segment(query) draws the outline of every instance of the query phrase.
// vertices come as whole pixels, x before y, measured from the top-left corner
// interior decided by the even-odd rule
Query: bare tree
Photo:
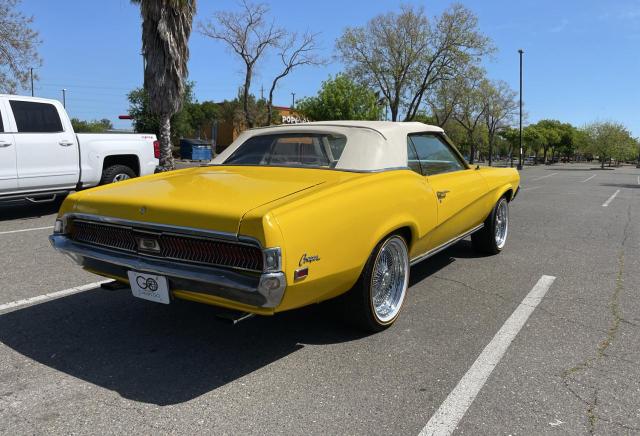
[[[144,78],[144,88],[148,95],[151,111],[158,115],[160,133],[159,137],[161,154],[160,159],[160,166],[162,170],[169,170],[174,169],[174,162],[171,144],[171,117],[181,109],[185,90],[185,79],[188,73],[187,64],[189,55],[188,40],[190,36],[196,5],[196,0],[131,0],[135,3],[139,3],[142,19],[142,40],[145,63]]]
[[[469,163],[474,164],[476,148],[476,138],[479,126],[486,110],[486,105],[480,87],[484,80],[484,71],[477,68],[469,69],[469,75],[458,79],[456,84],[459,88],[460,98],[453,117],[464,129],[466,133],[468,143],[470,148]]]
[[[476,15],[461,5],[455,4],[430,23],[422,8],[402,6],[400,13],[390,13],[373,18],[364,27],[348,28],[336,44],[340,58],[346,63],[349,73],[363,83],[367,83],[379,90],[389,103],[392,120],[396,121],[403,113],[405,121],[413,119],[420,109],[425,98],[440,81],[453,79],[466,65],[477,62],[480,57],[493,51],[493,47],[488,38],[478,31]]]
[[[412,82],[416,81],[416,73],[423,57],[428,50],[430,26],[422,8],[416,9],[411,6],[403,5],[399,14],[393,12],[374,17],[363,27],[347,28],[336,45],[340,58],[346,63],[349,74],[359,81],[375,88],[388,101],[392,121],[398,121],[401,108],[407,97]]]
[[[499,130],[508,126],[517,112],[518,106],[516,99],[516,92],[510,88],[506,82],[502,81],[492,81],[484,80],[480,86],[480,92],[485,105],[485,110],[483,115],[488,137],[489,151],[489,165],[491,165],[496,136]]]
[[[245,65],[245,75],[242,93],[243,109],[247,126],[252,127],[256,124],[249,107],[249,100],[250,88],[256,64],[267,49],[278,45],[278,41],[284,37],[285,31],[266,19],[270,8],[265,4],[257,4],[251,3],[246,0],[242,0],[240,4],[241,8],[240,12],[220,11],[215,14],[215,19],[199,23],[198,28],[199,32],[206,36],[223,42],[235,53],[241,58]]]
[[[435,86],[427,100],[431,115],[438,126],[443,127],[453,116],[460,99],[460,88],[454,85],[458,82],[455,80],[451,80],[441,81]]]
[[[269,91],[267,103],[267,109],[268,115],[266,124],[270,124],[272,119],[273,98],[274,92],[279,81],[288,75],[295,69],[301,66],[308,65],[321,65],[325,62],[319,58],[316,53],[318,48],[316,41],[318,34],[315,34],[307,32],[299,39],[295,33],[285,40],[283,43],[279,44],[279,55],[283,69],[273,79]]]
[[[423,99],[436,84],[443,80],[452,79],[459,75],[459,71],[473,65],[483,56],[493,52],[494,48],[489,39],[478,31],[478,19],[474,13],[460,4],[454,4],[437,19],[429,36],[428,51],[421,61],[418,69],[422,76],[411,91],[412,97],[407,107],[405,120],[412,120],[420,109]]]
[[[31,28],[33,18],[25,16],[16,10],[16,6],[20,3],[20,0],[0,0],[0,93],[16,93],[19,86],[25,89],[29,86],[30,68],[41,66],[41,60],[37,52],[37,47],[40,42],[38,33]]]

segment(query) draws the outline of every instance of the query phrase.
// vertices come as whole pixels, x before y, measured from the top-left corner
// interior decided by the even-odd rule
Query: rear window
[[[11,100],[10,103],[17,126],[18,132],[29,133],[46,133],[61,132],[63,129],[59,115],[54,105],[45,103]]]
[[[295,134],[278,134],[253,136],[243,143],[223,164],[228,165],[291,166],[334,168],[341,156],[346,144],[346,136],[331,134]]]

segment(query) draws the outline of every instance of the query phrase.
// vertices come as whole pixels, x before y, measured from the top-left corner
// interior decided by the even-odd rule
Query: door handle
[[[2,147],[2,148],[11,146],[13,144],[10,142],[4,141],[0,141],[0,147]]]
[[[451,192],[448,190],[444,190],[442,191],[438,191],[436,192],[438,200],[441,202],[442,202],[442,200],[446,198],[447,194],[447,193]]]
[[[66,147],[74,145],[72,141],[65,140],[61,140],[60,142],[59,140],[59,145],[62,146]]]

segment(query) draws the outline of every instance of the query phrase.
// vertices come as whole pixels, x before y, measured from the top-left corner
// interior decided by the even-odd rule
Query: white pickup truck
[[[38,98],[0,94],[0,202],[24,199],[34,202],[53,201],[57,196],[76,190],[153,173],[158,165],[159,145],[155,135],[114,133],[98,134],[75,134],[66,111],[58,101]]]

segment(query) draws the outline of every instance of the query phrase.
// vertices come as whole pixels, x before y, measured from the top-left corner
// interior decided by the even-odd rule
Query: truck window
[[[50,133],[63,131],[61,121],[57,110],[54,105],[45,103],[11,100],[10,103],[17,126],[18,132],[27,133]]]

